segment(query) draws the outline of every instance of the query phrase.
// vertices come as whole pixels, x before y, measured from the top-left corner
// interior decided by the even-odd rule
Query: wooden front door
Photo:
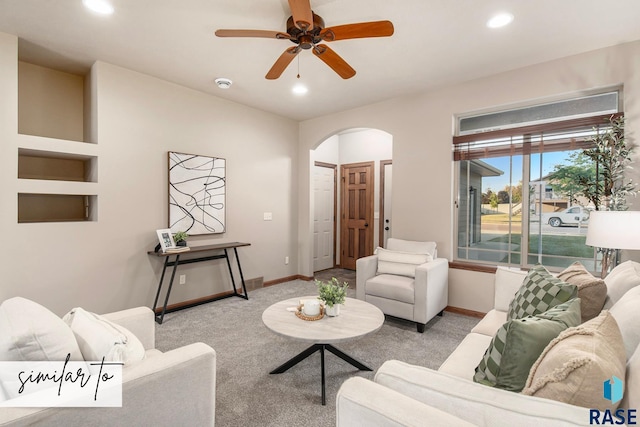
[[[342,197],[341,216],[341,268],[355,270],[356,259],[373,254],[373,199],[374,183],[373,178],[374,162],[341,165],[341,193]]]

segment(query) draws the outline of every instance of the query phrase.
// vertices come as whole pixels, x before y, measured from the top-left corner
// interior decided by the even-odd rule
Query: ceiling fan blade
[[[381,37],[387,37],[393,35],[394,31],[393,25],[390,21],[384,20],[386,21],[378,21],[368,22],[349,24],[325,28],[320,33],[320,37],[325,41],[332,41],[358,38]]]
[[[298,46],[287,48],[276,61],[272,67],[268,72],[265,77],[266,79],[273,80],[279,78],[283,72],[291,62],[298,54],[302,49]]]
[[[326,45],[321,44],[316,46],[312,49],[314,54],[318,57],[344,79],[348,79],[352,77],[356,74],[356,71],[334,51]]]
[[[290,39],[290,35],[278,31],[262,30],[251,30],[229,29],[220,29],[215,31],[215,35],[219,37],[252,37],[263,38],[286,39]]]
[[[303,31],[313,28],[313,15],[311,7],[309,0],[288,0],[289,5],[293,18],[295,25]]]

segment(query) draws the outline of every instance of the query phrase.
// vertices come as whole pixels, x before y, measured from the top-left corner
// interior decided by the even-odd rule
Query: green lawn
[[[529,254],[532,255],[538,254],[538,247],[540,236],[542,239],[542,254],[547,255],[566,256],[570,257],[589,258],[593,258],[593,248],[585,245],[586,236],[582,236],[534,235],[530,235],[529,240]],[[509,238],[509,234],[505,234],[488,240],[491,242],[507,243]],[[521,244],[521,234],[511,234],[511,243],[517,246]]]

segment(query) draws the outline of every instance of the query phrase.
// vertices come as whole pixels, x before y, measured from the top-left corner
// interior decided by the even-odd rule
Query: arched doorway
[[[348,218],[349,211],[348,207],[349,199],[342,194],[344,186],[341,177],[351,167],[359,167],[365,164],[371,164],[371,221],[366,223],[372,237],[366,248],[366,252],[372,252],[375,247],[383,245],[390,232],[391,222],[390,214],[391,184],[392,135],[379,129],[355,128],[336,133],[323,141],[311,152],[311,171],[310,176],[312,193],[310,198],[313,229],[313,272],[337,266],[351,268],[355,268],[355,264],[348,266],[343,265],[349,254],[342,252],[349,247],[345,242],[345,222],[342,218]]]

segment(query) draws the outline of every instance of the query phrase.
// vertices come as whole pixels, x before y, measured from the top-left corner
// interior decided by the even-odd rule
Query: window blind
[[[541,124],[453,137],[453,157],[455,161],[529,154],[556,151],[563,151],[589,148],[593,146],[591,138],[599,133],[606,132],[610,127],[610,119],[621,117],[623,113],[608,114]]]

